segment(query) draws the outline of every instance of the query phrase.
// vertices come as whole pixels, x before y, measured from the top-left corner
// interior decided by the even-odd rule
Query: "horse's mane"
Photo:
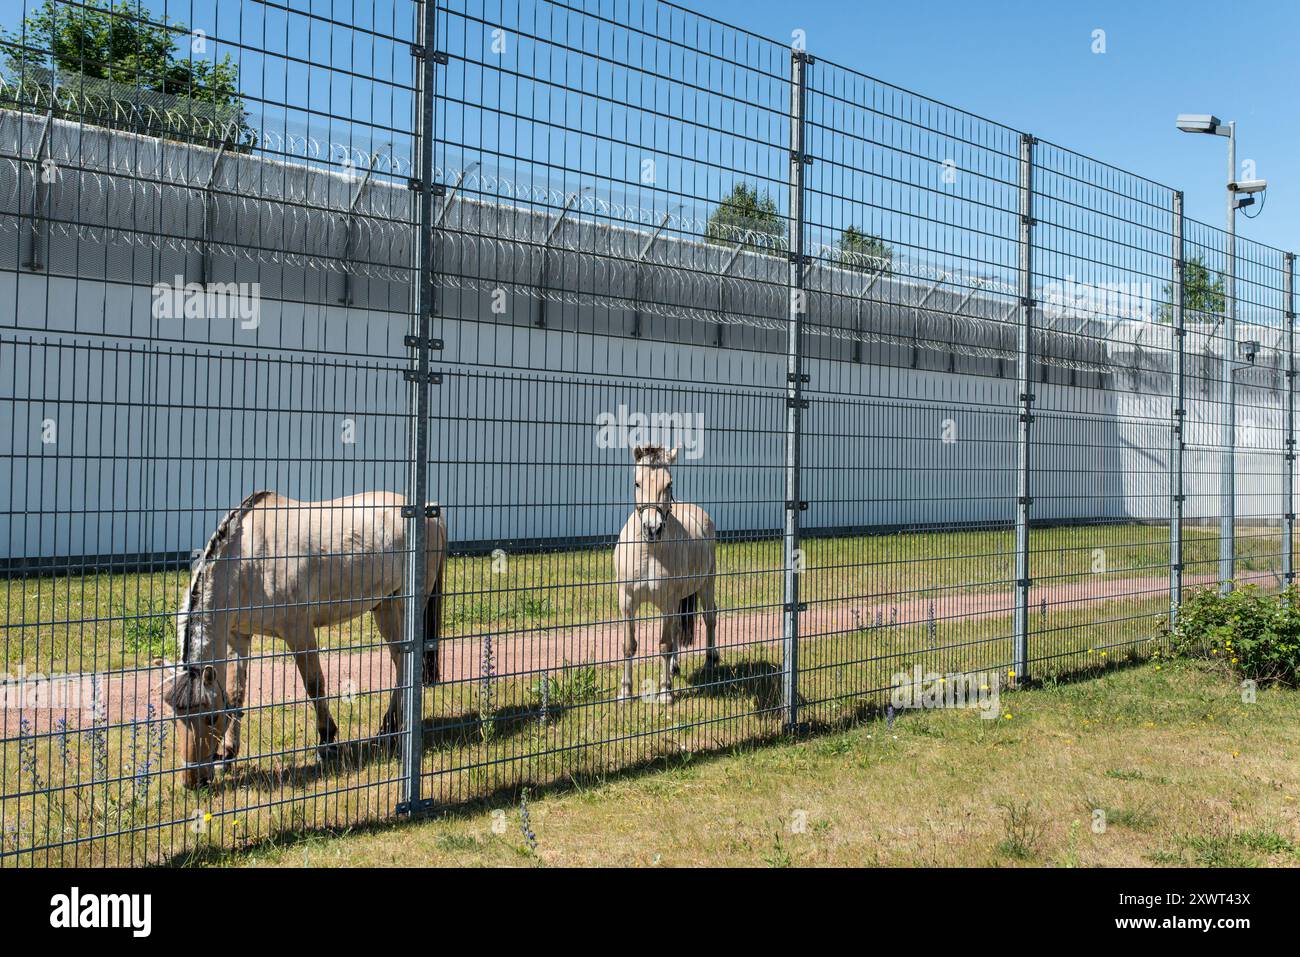
[[[270,490],[259,490],[249,495],[237,506],[229,511],[219,523],[193,566],[191,581],[183,609],[185,615],[182,662],[188,664],[190,660],[190,631],[189,624],[192,610],[204,580],[204,575],[217,552],[227,541],[232,531],[247,513],[264,499],[276,493]]]
[[[634,460],[639,465],[654,465],[667,464],[667,451],[663,446],[655,445],[641,445],[634,449]]]

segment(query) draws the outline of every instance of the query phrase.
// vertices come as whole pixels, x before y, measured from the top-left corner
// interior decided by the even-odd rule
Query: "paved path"
[[[801,633],[807,639],[849,633],[878,623],[903,625],[925,623],[933,616],[938,626],[1010,615],[1015,597],[1012,592],[954,592],[898,602],[845,601],[811,603],[801,619]],[[504,677],[586,663],[616,664],[622,661],[622,626],[609,622],[589,626],[542,628],[494,637],[495,674]],[[1034,614],[1044,600],[1049,610],[1070,610],[1128,599],[1149,600],[1169,593],[1166,576],[1129,579],[1109,578],[1034,586]],[[330,696],[392,689],[395,674],[387,648],[369,646],[348,651],[323,651],[321,657]],[[171,715],[161,701],[161,668],[98,675],[95,681],[110,725],[145,718],[152,703],[155,715]],[[251,663],[247,706],[296,700],[307,706],[296,668],[279,641],[262,641],[265,656]],[[782,616],[778,607],[719,614],[718,642],[725,659],[755,648],[777,646],[781,640]],[[442,647],[442,678],[444,682],[475,681],[480,675],[484,640],[478,636],[447,639]],[[5,738],[17,736],[22,716],[35,732],[50,730],[61,716],[70,730],[90,724],[92,719],[88,704],[85,709],[9,708],[2,711]],[[638,624],[638,658],[657,661],[658,624],[648,618]],[[698,622],[696,642],[687,657],[704,653],[704,626]],[[1216,575],[1187,576],[1187,588],[1214,582]],[[63,680],[85,689],[87,701],[92,681],[87,675]],[[1274,581],[1269,571],[1242,577],[1266,585]]]

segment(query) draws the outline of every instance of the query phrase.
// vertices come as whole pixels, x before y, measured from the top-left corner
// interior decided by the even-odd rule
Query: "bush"
[[[143,657],[176,657],[176,617],[177,607],[174,601],[164,598],[140,597],[130,604],[110,600],[110,613],[121,625],[124,651]]]
[[[1300,597],[1294,585],[1278,596],[1263,595],[1255,586],[1242,586],[1223,596],[1214,589],[1199,590],[1182,603],[1176,625],[1165,630],[1173,653],[1222,661],[1241,676],[1262,683],[1278,682],[1291,686],[1300,684]]]

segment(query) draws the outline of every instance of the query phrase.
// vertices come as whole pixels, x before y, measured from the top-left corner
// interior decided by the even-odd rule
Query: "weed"
[[[999,852],[1009,857],[1024,861],[1031,860],[1037,855],[1043,832],[1043,824],[1028,802],[1020,803],[999,804],[1004,816],[1005,838],[996,846]]]

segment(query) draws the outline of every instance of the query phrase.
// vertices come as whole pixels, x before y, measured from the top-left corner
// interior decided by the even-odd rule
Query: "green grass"
[[[810,739],[779,738],[768,747],[729,749],[710,755],[678,751],[634,772],[575,778],[529,796],[529,813],[538,844],[535,856],[524,849],[514,794],[445,810],[431,819],[274,837],[234,853],[211,852],[185,859],[193,863],[278,866],[471,865],[786,866],[1300,866],[1300,691],[1270,687],[1247,706],[1227,673],[1202,663],[1166,661],[1106,670],[1094,680],[1051,683],[1006,698],[1010,720],[986,721],[966,710],[908,712],[893,723],[865,721]],[[1094,805],[1108,809],[1109,825],[1098,833],[1090,824]]]
[[[5,671],[86,672],[136,667],[153,657],[176,655],[173,613],[189,580],[186,572],[15,578],[3,581],[3,666]],[[886,610],[901,603],[954,595],[1006,592],[1012,579],[1013,533],[1009,530],[950,531],[807,539],[803,599],[813,604],[849,600]],[[448,561],[444,630],[449,637],[569,627],[618,619],[610,548],[520,553],[508,556],[504,570],[496,573],[492,557],[454,557]],[[1050,528],[1033,531],[1031,571],[1036,582],[1045,586],[1116,579],[1168,576],[1168,528],[1162,525],[1117,524]],[[770,609],[782,601],[780,541],[722,542],[718,551],[719,607],[725,610]],[[1277,568],[1280,545],[1274,529],[1242,529],[1237,543],[1242,570]],[[1217,569],[1218,529],[1186,526],[1184,552],[1189,576]],[[320,632],[321,647],[370,646],[380,641],[368,616]],[[1104,553],[1105,573],[1093,572],[1098,548]]]
[[[92,734],[72,735],[66,762],[59,736],[37,739],[36,782],[16,740],[6,741],[3,766],[4,805],[4,850],[52,848],[6,859],[5,863],[142,863],[211,854],[389,818],[401,794],[401,762],[373,741],[388,695],[366,692],[330,702],[344,745],[328,766],[316,762],[314,724],[294,675],[284,695],[295,702],[249,709],[242,759],[208,791],[186,792],[167,774],[141,789],[132,772],[146,759],[141,725],[109,728],[95,747]],[[676,704],[618,703],[619,668],[615,662],[572,661],[546,672],[443,684],[424,693],[424,793],[442,807],[463,807],[517,793],[520,788],[586,787],[633,768],[678,765],[691,757],[781,739],[781,648],[771,628],[743,647],[725,647],[721,669],[705,672],[699,651],[683,657]],[[855,744],[838,733],[880,713],[896,674],[918,665],[933,672],[1004,672],[1012,658],[1010,616],[875,624],[805,638],[801,645],[799,693],[803,721],[829,735],[816,744],[831,759],[875,761],[873,754],[853,757]],[[183,585],[183,575],[12,580],[5,650],[8,666],[50,671],[104,669],[142,663],[167,641],[168,603]],[[811,543],[805,593],[813,603],[848,599],[883,608],[968,579],[961,593],[1004,589],[1005,532],[886,535]],[[534,554],[513,560],[506,575],[492,576],[489,559],[454,559],[449,566],[449,654],[466,638],[463,654],[477,654],[467,636],[544,625],[562,627],[611,617],[614,600],[607,551]],[[1124,662],[1147,660],[1161,651],[1153,637],[1168,596],[1159,589],[1099,603],[1056,606],[1031,615],[1031,672],[1049,687],[1082,673],[1105,674]],[[1143,566],[1164,554],[1163,529],[1138,525],[1036,531],[1059,549],[1039,562],[1038,581],[1055,568],[1059,580],[1090,581],[1094,547],[1108,550],[1107,574],[1130,578],[1160,574]],[[724,615],[776,603],[776,543],[742,543],[720,548]],[[999,837],[1006,860],[1041,860],[1030,833],[1019,823]],[[322,633],[323,648],[365,645],[375,640],[368,619]],[[775,864],[799,856],[768,827],[750,840]],[[644,639],[633,687],[656,678],[659,665]],[[960,729],[942,720],[910,725],[937,745]],[[1211,532],[1189,530],[1188,554],[1213,559]],[[518,597],[529,580],[551,582],[544,607]],[[154,770],[178,767],[171,724],[164,753],[150,758]],[[1115,768],[1150,774],[1118,754],[1099,774],[1114,783],[1133,783],[1106,772]],[[1122,697],[1110,703],[1113,718],[1147,705]],[[147,609],[138,620],[113,620],[113,608]],[[673,790],[672,770],[645,785]],[[38,597],[26,603],[12,600],[14,589],[28,589]],[[478,838],[480,850],[497,846],[501,834]],[[281,653],[284,648],[267,639],[255,651]],[[988,737],[1004,721],[979,721]],[[324,654],[327,674],[338,659]]]
[[[110,728],[102,737],[107,775],[96,763],[94,734],[71,735],[71,763],[63,763],[59,737],[38,739],[35,783],[18,753],[21,741],[6,744],[4,793],[31,792],[6,802],[5,821],[19,830],[8,836],[8,850],[73,842],[72,847],[17,858],[41,862],[132,863],[170,859],[178,852],[243,846],[283,834],[388,817],[400,796],[401,762],[371,741],[388,696],[363,693],[331,703],[345,746],[327,767],[316,763],[311,715],[305,704],[271,704],[249,709],[245,722],[243,760],[220,776],[214,789],[186,792],[170,773],[151,781],[143,796],[131,771],[143,762],[149,735],[136,724]],[[491,680],[491,710],[484,709],[484,682],[476,679],[424,691],[424,791],[440,805],[455,806],[532,787],[600,778],[626,769],[780,738],[782,732],[779,651],[775,640],[725,654],[721,669],[705,672],[700,653],[685,656],[676,704],[615,700],[621,672],[616,664],[569,665],[552,673],[546,713],[538,676],[522,675]],[[895,673],[920,663],[928,670],[1002,669],[1010,655],[1010,621],[1004,617],[939,626],[937,649],[925,624],[866,630],[803,642],[800,693],[803,719],[822,731],[848,727],[881,710]],[[1139,629],[1152,619],[1125,615],[1117,622],[1104,605],[1069,614],[1067,634],[1077,636],[1074,650],[1036,666],[1045,681],[1079,668],[1105,669],[1158,651]],[[1133,647],[1104,659],[1088,652],[1090,637],[1099,631],[1114,641],[1117,624],[1130,629]],[[170,737],[165,752],[153,758],[155,768],[175,769],[179,762]],[[658,672],[658,660],[638,663],[634,687]]]

